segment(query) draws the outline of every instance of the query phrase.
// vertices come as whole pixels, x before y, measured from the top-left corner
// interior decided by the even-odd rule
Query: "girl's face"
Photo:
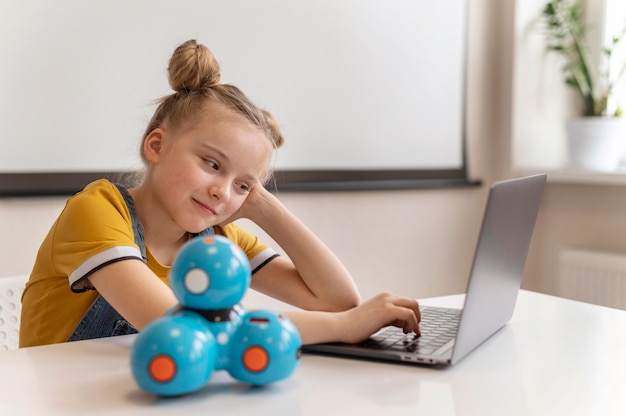
[[[270,142],[263,132],[242,117],[215,105],[211,110],[179,129],[171,130],[166,127],[154,130],[144,141],[144,151],[150,164],[147,179],[153,188],[156,201],[174,223],[185,231],[195,233],[225,221],[241,207],[254,186],[262,186],[260,180],[267,171],[273,150]]]

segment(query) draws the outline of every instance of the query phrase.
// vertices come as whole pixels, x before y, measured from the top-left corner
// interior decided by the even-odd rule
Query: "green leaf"
[[[548,2],[545,7],[542,13],[548,16],[552,16],[555,15],[555,10],[554,6],[552,2]]]
[[[577,84],[576,80],[572,77],[565,79],[565,84],[571,87],[578,87],[578,82]]]
[[[585,5],[588,0],[553,0],[546,3],[540,15],[542,19],[546,42],[546,51],[555,53],[562,61],[563,80],[565,84],[575,90],[581,101],[583,115],[606,115],[608,98],[619,80],[626,74],[626,63],[622,65],[616,76],[608,68],[616,46],[626,35],[626,24],[620,34],[611,38],[607,46],[600,49],[603,64],[597,68],[592,61],[587,36],[589,32],[595,25],[586,23],[584,17]]]

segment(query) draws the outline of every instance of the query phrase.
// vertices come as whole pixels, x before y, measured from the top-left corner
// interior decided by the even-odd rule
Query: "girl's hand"
[[[383,327],[392,325],[403,329],[404,333],[414,332],[420,335],[419,321],[420,323],[420,313],[418,300],[397,296],[386,292],[377,295],[356,307],[344,312],[339,313],[340,325],[342,333],[338,341],[349,343],[357,343],[363,341]]]
[[[235,221],[242,218],[250,219],[254,222],[256,222],[255,218],[262,214],[265,206],[269,204],[278,204],[277,200],[274,195],[270,192],[261,184],[258,184],[251,188],[245,201],[241,207],[232,215],[226,220],[218,225],[224,225]]]

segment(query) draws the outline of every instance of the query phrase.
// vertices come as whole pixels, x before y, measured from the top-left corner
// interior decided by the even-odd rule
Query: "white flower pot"
[[[626,149],[626,117],[582,117],[567,120],[566,125],[570,162],[572,166],[591,170],[608,171],[616,170]]]

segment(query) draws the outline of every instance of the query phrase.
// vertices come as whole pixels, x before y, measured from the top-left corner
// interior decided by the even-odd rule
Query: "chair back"
[[[17,276],[0,277],[0,351],[4,351],[18,348],[21,307],[21,296],[26,283],[28,279],[28,275],[21,275]]]

